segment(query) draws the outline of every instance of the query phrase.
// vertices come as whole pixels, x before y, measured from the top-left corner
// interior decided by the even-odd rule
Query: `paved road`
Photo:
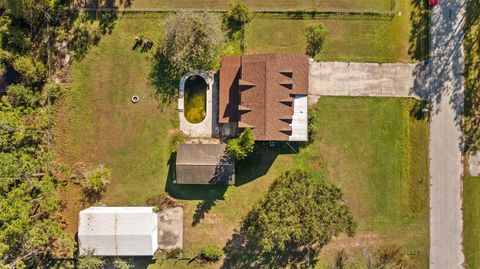
[[[431,176],[430,203],[431,208],[430,217],[430,268],[441,269],[448,269],[463,268],[464,258],[462,250],[462,213],[461,209],[462,203],[462,159],[461,155],[462,147],[462,133],[460,128],[461,116],[463,109],[463,79],[460,73],[463,71],[463,54],[462,50],[463,30],[463,24],[466,0],[445,0],[433,8],[431,16],[431,45],[432,67],[430,79],[425,82],[428,92],[425,97],[431,100],[433,104],[430,140],[430,172]]]
[[[328,62],[316,62],[310,59],[309,78],[309,93],[310,97],[319,96],[380,96],[403,97],[410,97],[416,95],[416,91],[412,91],[416,78],[417,74],[416,70],[420,68],[423,64],[402,64],[398,63],[390,64],[364,63]]]

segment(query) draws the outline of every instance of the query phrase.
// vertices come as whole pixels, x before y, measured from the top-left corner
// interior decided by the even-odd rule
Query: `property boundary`
[[[255,9],[251,11],[255,13],[272,14],[295,14],[299,18],[317,16],[325,17],[336,16],[349,16],[353,15],[362,16],[369,16],[392,17],[398,12],[397,7],[397,0],[391,0],[391,6],[390,10],[360,9],[283,9]],[[134,13],[150,13],[154,12],[159,13],[165,12],[165,13],[177,11],[180,9],[168,8],[142,8],[120,7],[81,7],[79,11],[90,12],[111,12]],[[211,9],[207,8],[204,9],[200,8],[190,8],[189,11],[198,12],[204,11],[211,12],[226,12],[228,9],[220,8]]]

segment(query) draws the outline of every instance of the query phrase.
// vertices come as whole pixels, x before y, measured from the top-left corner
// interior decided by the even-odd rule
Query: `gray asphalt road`
[[[430,217],[430,238],[431,242],[430,255],[430,268],[448,269],[463,268],[464,258],[462,247],[462,228],[463,224],[461,207],[462,203],[462,159],[461,155],[462,149],[461,114],[463,110],[463,92],[464,88],[462,75],[463,69],[463,54],[462,47],[464,19],[466,0],[441,0],[439,4],[433,8],[431,16],[431,46],[432,60],[431,77],[425,82],[428,89],[426,98],[430,99],[433,103],[430,142],[430,172],[431,176],[430,203],[431,208]]]

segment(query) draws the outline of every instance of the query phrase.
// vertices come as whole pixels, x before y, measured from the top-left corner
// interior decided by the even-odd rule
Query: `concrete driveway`
[[[396,64],[358,63],[334,62],[315,62],[310,59],[309,88],[309,94],[312,99],[316,96],[379,96],[402,97],[416,97],[416,91],[412,91],[417,73],[418,66],[414,64]]]

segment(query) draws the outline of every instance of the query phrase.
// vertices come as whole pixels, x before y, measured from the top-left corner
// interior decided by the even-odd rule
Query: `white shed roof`
[[[91,207],[80,212],[78,236],[80,255],[84,255],[93,250],[94,255],[103,256],[152,256],[158,248],[158,221],[157,214],[153,211],[153,207]]]

